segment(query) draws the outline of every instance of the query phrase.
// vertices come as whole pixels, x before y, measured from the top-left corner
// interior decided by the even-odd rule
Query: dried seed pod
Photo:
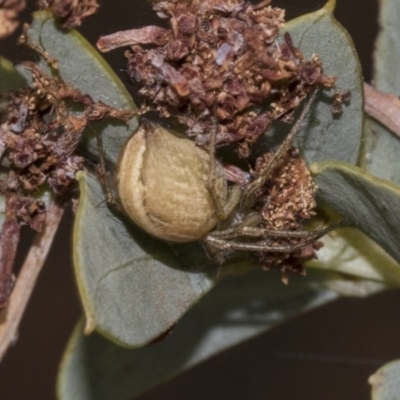
[[[147,232],[159,238],[177,242],[187,242],[199,239],[211,230],[218,222],[214,201],[207,187],[210,169],[210,161],[208,152],[197,146],[193,141],[178,136],[157,125],[145,122],[129,140],[122,151],[118,164],[117,179],[117,187],[121,204],[128,216]],[[215,178],[211,180],[224,203],[227,197],[227,184],[223,174],[222,166],[217,163]]]

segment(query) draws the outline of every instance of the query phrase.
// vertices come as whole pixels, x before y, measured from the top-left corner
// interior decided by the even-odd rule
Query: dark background
[[[386,362],[400,357],[398,305],[400,301],[400,291],[390,291],[363,300],[345,298],[296,318],[277,328],[215,357],[142,396],[139,400],[208,399],[256,400],[260,399],[333,400],[370,399],[370,389],[367,383],[368,376]],[[0,367],[0,400],[50,400],[55,398],[54,389],[58,366],[66,341],[81,312],[71,266],[71,239],[72,217],[69,213],[63,222],[22,322],[18,341],[9,351]],[[336,17],[349,30],[361,58],[366,82],[371,80],[373,45],[377,30],[377,0],[338,0]],[[119,1],[102,1],[99,13],[85,21],[81,31],[90,41],[95,42],[100,35],[147,24],[151,14],[147,2]],[[288,18],[323,7],[324,1],[298,0],[283,0],[272,3],[287,9]],[[0,43],[0,53],[18,63],[28,56],[27,50],[13,46],[18,34]],[[107,59],[123,78],[124,59],[121,51],[107,54]],[[24,248],[20,249],[18,263],[22,262],[31,234],[25,233]],[[23,16],[29,22],[29,11]]]

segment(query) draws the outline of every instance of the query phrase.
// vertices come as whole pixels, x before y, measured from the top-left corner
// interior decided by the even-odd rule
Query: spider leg
[[[229,228],[220,231],[216,230],[209,235],[221,239],[233,239],[239,237],[259,237],[292,238],[310,238],[314,237],[318,238],[333,230],[346,225],[347,221],[343,220],[327,227],[316,229],[312,231],[294,231],[276,230],[258,227],[256,226],[250,226],[244,223],[240,225],[233,226]]]
[[[216,117],[214,116],[213,126],[210,132],[209,137],[209,173],[207,183],[207,188],[214,202],[215,207],[217,215],[219,219],[223,219],[224,214],[223,203],[219,197],[214,184],[214,180],[216,169],[216,160],[215,156],[216,140],[217,128]]]
[[[300,249],[308,245],[313,243],[317,238],[313,238],[294,245],[273,245],[271,240],[265,240],[252,243],[236,242],[228,241],[224,239],[215,238],[211,234],[205,238],[208,244],[219,250],[249,251],[256,252],[265,252],[286,253],[290,253]]]
[[[106,159],[105,152],[101,135],[97,133],[96,138],[99,155],[99,163],[98,167],[99,177],[101,183],[106,197],[106,201],[109,206],[116,208],[119,212],[124,212],[121,207],[119,203],[116,199],[111,188],[107,175]]]
[[[208,235],[204,238],[205,242],[216,249],[226,251],[226,250],[264,252],[289,253],[293,252],[313,243],[320,238],[332,230],[345,225],[347,221],[341,221],[328,227],[314,230],[310,232],[306,231],[277,231],[254,227],[240,227],[233,233],[234,227],[220,232],[216,231]],[[233,239],[240,236],[245,237],[275,237],[300,238],[307,239],[296,244],[280,245],[273,245],[271,239],[267,240],[263,240],[251,243],[231,241],[227,239]]]
[[[317,94],[317,90],[314,90],[304,108],[299,118],[296,122],[275,153],[268,164],[264,168],[260,173],[259,177],[252,182],[247,186],[241,202],[242,209],[246,209],[250,208],[253,204],[254,200],[254,196],[257,190],[263,186],[268,178],[271,172],[279,163],[284,155],[289,149],[295,137],[304,121]]]
[[[215,153],[216,143],[217,125],[216,118],[214,115],[214,120],[213,127],[210,132],[209,137],[209,173],[207,183],[207,188],[210,193],[213,200],[215,206],[218,219],[223,220],[227,218],[240,202],[242,197],[243,191],[238,185],[233,186],[229,192],[227,200],[222,200],[219,196],[215,187],[214,182],[217,167]]]

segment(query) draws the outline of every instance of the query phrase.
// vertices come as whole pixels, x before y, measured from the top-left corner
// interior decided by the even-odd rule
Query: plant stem
[[[14,288],[9,299],[8,306],[0,313],[0,361],[2,360],[8,348],[17,338],[17,331],[22,317],[29,299],[31,295],[37,279],[46,259],[62,216],[64,212],[64,206],[55,200],[48,210],[45,224],[43,230],[35,236],[34,240],[20,272]]]
[[[365,112],[391,130],[396,136],[400,137],[400,99],[395,95],[384,93],[375,89],[367,83],[364,83],[365,101]]]

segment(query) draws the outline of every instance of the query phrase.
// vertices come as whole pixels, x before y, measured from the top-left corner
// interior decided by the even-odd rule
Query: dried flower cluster
[[[38,197],[42,191],[50,188],[55,195],[63,195],[75,179],[76,171],[83,168],[84,158],[76,154],[78,145],[81,139],[84,128],[92,121],[108,117],[115,117],[126,121],[133,115],[131,110],[118,110],[111,108],[100,102],[96,103],[88,96],[75,89],[58,77],[55,61],[50,59],[46,53],[40,53],[53,68],[56,77],[49,77],[34,62],[25,62],[25,67],[32,74],[32,87],[27,87],[11,94],[7,107],[0,121],[0,158],[7,171],[0,181],[0,190],[6,199],[6,217],[0,235],[1,248],[0,273],[0,307],[5,304],[11,287],[11,270],[19,237],[20,225],[28,225],[37,232],[41,230],[46,217],[45,205]]]
[[[97,10],[99,6],[97,3],[97,0],[39,0],[39,7],[42,9],[51,9],[56,17],[60,19],[63,29],[71,29],[77,27],[81,25],[83,20],[84,19],[94,14]]]
[[[313,181],[305,162],[293,146],[286,154],[281,163],[271,174],[268,180],[258,194],[256,208],[258,208],[262,217],[262,226],[268,229],[280,231],[299,231],[303,229],[302,225],[304,221],[312,218],[315,214],[317,186]],[[304,262],[316,257],[315,252],[321,246],[321,242],[314,242],[292,253],[259,252],[257,256],[262,267],[266,269],[276,266],[281,268],[284,280],[286,280],[288,271],[304,273]],[[287,245],[296,245],[303,242],[304,238],[276,238],[273,244],[278,246]],[[268,153],[256,160],[256,166],[253,175],[257,177],[257,173],[271,158],[273,153]]]
[[[217,145],[237,143],[239,154],[246,158],[249,154],[250,147],[269,127],[272,121],[278,118],[288,120],[303,98],[318,86],[329,88],[334,87],[335,79],[324,76],[318,55],[306,61],[299,49],[295,48],[289,34],[285,34],[283,43],[278,41],[279,30],[284,24],[284,10],[270,6],[269,0],[254,5],[246,1],[194,0],[190,1],[162,1],[154,3],[154,8],[160,17],[169,18],[171,29],[154,26],[113,34],[99,39],[98,48],[104,52],[120,46],[131,45],[131,50],[126,53],[128,58],[128,73],[132,80],[142,85],[140,92],[144,97],[143,110],[156,108],[162,116],[174,115],[185,125],[187,135],[195,138],[198,145],[207,145],[209,134],[217,122]]]
[[[265,271],[274,268],[280,269],[281,274],[281,280],[284,284],[288,284],[290,274],[295,274],[306,275],[305,264],[308,261],[316,257],[316,253],[324,244],[320,241],[314,241],[313,243],[302,246],[300,250],[285,253],[263,252],[256,253],[257,261]],[[282,245],[283,241],[287,245],[296,245],[299,240],[291,239],[284,240],[286,241],[280,240],[272,245]]]
[[[18,18],[18,14],[25,8],[26,4],[25,0],[0,0],[0,39],[1,39],[12,34],[18,26],[19,24]]]
[[[25,89],[20,92],[13,93],[0,128],[0,156],[3,156],[5,152],[13,170],[17,172],[19,188],[28,193],[35,193],[46,181],[50,186],[55,194],[62,194],[74,178],[75,172],[82,167],[83,158],[74,154],[81,138],[83,129],[87,126],[88,122],[109,116],[127,119],[132,114],[125,110],[114,110],[101,103],[95,103],[89,96],[85,95],[58,78],[50,78],[43,73],[36,64],[28,62],[24,65],[31,71],[33,80],[32,88]],[[85,106],[84,112],[78,116],[74,115],[73,108],[67,101],[71,101],[77,105]]]
[[[71,29],[80,26],[83,20],[84,19],[96,13],[99,6],[96,0],[38,0],[39,9],[50,9],[58,19],[59,18],[64,29]],[[19,13],[25,9],[26,5],[26,0],[0,0],[0,39],[4,38],[12,34],[19,25],[18,17]]]
[[[295,230],[301,228],[301,222],[314,216],[316,204],[315,199],[317,188],[305,163],[304,159],[300,157],[298,151],[293,147],[286,155],[279,166],[272,172],[271,176],[257,196],[258,201],[262,206],[261,213],[265,226],[270,229],[283,230]],[[267,164],[273,154],[268,153],[256,160],[256,167],[253,174],[257,177],[257,171],[261,169],[263,164]]]

